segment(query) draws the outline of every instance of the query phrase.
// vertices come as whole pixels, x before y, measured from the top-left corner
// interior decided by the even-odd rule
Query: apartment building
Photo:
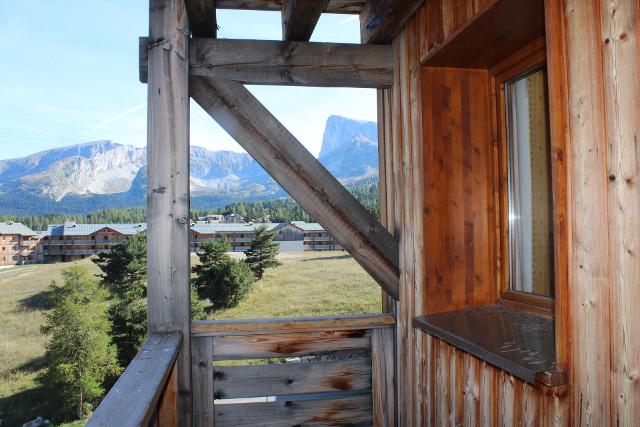
[[[20,265],[34,263],[38,261],[37,252],[37,246],[38,240],[37,233],[21,223],[11,222],[0,222],[0,266],[5,266]]]
[[[146,224],[79,224],[68,220],[63,224],[49,226],[47,230],[40,235],[40,244],[44,262],[62,262],[83,259],[99,253],[108,253],[113,245],[122,243],[135,234],[146,231]]]

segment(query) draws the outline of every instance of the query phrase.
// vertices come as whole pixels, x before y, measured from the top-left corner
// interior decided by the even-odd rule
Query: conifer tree
[[[83,267],[75,266],[62,270],[63,284],[59,287],[54,281],[50,286],[53,311],[45,314],[45,324],[41,328],[43,333],[50,336],[50,341],[46,344],[45,361],[46,370],[37,379],[50,390],[50,395],[60,400],[61,417],[67,419],[82,419],[89,414],[93,406],[99,402],[105,392],[104,384],[107,379],[116,375],[120,372],[116,359],[116,352],[108,334],[109,324],[105,312],[105,303],[106,293],[99,285],[98,281]]]
[[[251,248],[245,252],[246,258],[246,262],[249,266],[258,280],[262,278],[264,271],[268,268],[272,268],[281,264],[276,258],[279,251],[279,247],[277,243],[273,242],[276,233],[268,231],[266,226],[261,226],[256,229],[255,235],[252,241]]]

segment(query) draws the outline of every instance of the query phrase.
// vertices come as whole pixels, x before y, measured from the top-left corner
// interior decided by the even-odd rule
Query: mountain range
[[[146,197],[146,149],[107,141],[96,141],[44,151],[18,159],[0,160],[0,214],[15,215],[42,215],[47,213],[82,214],[101,209],[120,208],[143,205]],[[229,151],[213,151],[192,145],[190,154],[191,170],[191,206],[197,209],[221,207],[231,202],[265,200],[282,197],[286,194],[249,154]],[[326,123],[319,161],[344,184],[351,184],[378,174],[377,129],[375,122],[359,121],[337,116],[330,116]]]

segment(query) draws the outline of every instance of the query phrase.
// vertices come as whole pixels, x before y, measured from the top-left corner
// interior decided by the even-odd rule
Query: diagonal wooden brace
[[[397,300],[399,295],[399,245],[388,232],[337,180],[242,84],[227,80],[214,80],[192,76],[190,80],[190,94],[199,105],[213,118],[315,219],[323,225],[336,239],[385,290],[388,294]]]

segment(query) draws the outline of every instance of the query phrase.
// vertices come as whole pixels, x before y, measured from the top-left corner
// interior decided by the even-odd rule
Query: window
[[[546,70],[542,67],[538,67],[504,83],[507,179],[508,244],[509,290],[530,293],[553,297],[553,230],[551,172],[546,81]]]

